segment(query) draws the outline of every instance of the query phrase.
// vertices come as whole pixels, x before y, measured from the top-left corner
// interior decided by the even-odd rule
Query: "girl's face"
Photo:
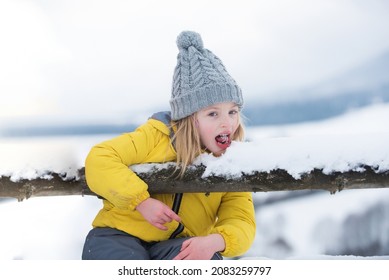
[[[239,125],[239,107],[232,102],[226,102],[224,103],[219,103],[205,108],[199,111],[195,115],[195,124],[198,130],[202,146],[215,155],[219,156],[224,153],[227,148],[231,145],[232,138]]]

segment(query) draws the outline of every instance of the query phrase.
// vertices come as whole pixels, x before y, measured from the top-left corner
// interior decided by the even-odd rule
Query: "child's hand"
[[[219,234],[211,234],[211,235],[199,237],[194,237],[187,240],[183,242],[180,252],[173,260],[210,260],[216,252],[224,251],[225,247],[225,243],[223,237]]]
[[[149,223],[158,228],[162,230],[166,230],[168,229],[164,224],[173,221],[171,220],[176,220],[177,222],[181,221],[180,217],[171,209],[166,205],[160,201],[152,198],[148,198],[140,203],[136,208]]]

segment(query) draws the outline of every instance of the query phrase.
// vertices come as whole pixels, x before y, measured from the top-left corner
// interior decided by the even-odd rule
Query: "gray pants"
[[[145,242],[138,238],[121,231],[111,228],[94,228],[89,233],[86,238],[82,254],[82,259],[85,260],[171,260],[179,253],[183,242],[189,238],[179,238],[158,242]],[[212,258],[212,260],[223,260],[222,256],[217,251]]]

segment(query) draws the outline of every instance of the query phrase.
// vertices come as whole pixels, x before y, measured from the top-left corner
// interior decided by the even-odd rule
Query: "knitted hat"
[[[243,107],[243,99],[241,89],[234,80],[227,72],[220,59],[211,52],[203,47],[203,43],[201,37],[198,33],[190,31],[185,31],[180,33],[177,39],[177,44],[179,52],[173,78],[172,93],[170,101],[172,120],[178,120],[188,116],[204,108],[214,104],[225,102],[234,102],[238,107]]]

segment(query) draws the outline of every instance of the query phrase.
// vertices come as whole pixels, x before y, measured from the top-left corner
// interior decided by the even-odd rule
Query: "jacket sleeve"
[[[226,246],[222,254],[227,257],[232,257],[244,254],[250,247],[253,241],[254,241],[256,228],[254,207],[251,193],[247,192],[231,192],[225,194],[222,199],[222,202],[218,211],[218,219],[214,229],[213,229],[212,233],[218,233],[222,235],[225,241]]]
[[[92,148],[87,157],[85,163],[85,173],[87,184],[91,190],[122,210],[135,209],[138,204],[150,196],[147,190],[147,184],[136,175],[128,166],[141,163],[147,161],[148,154],[152,151],[163,134],[148,122],[133,132],[127,133],[97,145]]]

